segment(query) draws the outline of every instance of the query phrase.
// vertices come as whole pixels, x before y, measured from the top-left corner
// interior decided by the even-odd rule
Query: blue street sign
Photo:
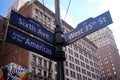
[[[25,34],[11,27],[8,28],[7,38],[6,36],[6,41],[14,44],[19,46],[28,50],[30,50],[39,54],[47,58],[54,60],[55,48],[54,47],[40,41]]]
[[[54,43],[54,37],[53,33],[44,28],[41,24],[29,18],[26,18],[19,14],[13,11],[11,11],[10,23],[13,25],[14,25],[26,31],[31,33],[32,34],[41,38],[48,42],[53,43]]]
[[[77,25],[77,28],[79,28],[79,26],[85,26],[85,25],[90,23],[93,19],[91,16],[90,18],[89,18],[86,20],[82,22]]]
[[[73,30],[65,34],[66,43],[67,41],[68,43],[69,44],[87,35],[100,29],[107,26],[108,25],[112,23],[112,19],[110,15],[109,11],[108,11],[104,13],[95,18],[90,18],[87,20],[79,24],[78,24],[77,28],[76,28]]]

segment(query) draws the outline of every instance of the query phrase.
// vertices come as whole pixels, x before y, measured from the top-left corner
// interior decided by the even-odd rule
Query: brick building
[[[120,73],[120,58],[118,50],[115,42],[114,37],[111,30],[107,27],[105,28],[104,28],[98,31],[93,33],[93,34],[88,35],[90,36],[86,36],[98,46],[98,52],[97,50],[98,56],[99,60],[100,58],[100,63],[102,71],[103,76],[105,79],[112,80],[120,80],[120,75],[119,77]]]

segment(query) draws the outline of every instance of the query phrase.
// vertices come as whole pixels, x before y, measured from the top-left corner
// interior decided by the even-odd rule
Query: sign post
[[[65,43],[64,35],[63,30],[61,26],[60,15],[59,4],[59,0],[55,0],[55,16],[56,22],[55,35],[55,40],[56,54],[55,59],[56,57],[57,65],[57,80],[65,80],[64,66],[64,62],[66,58],[65,57],[65,53],[63,49],[63,47]]]

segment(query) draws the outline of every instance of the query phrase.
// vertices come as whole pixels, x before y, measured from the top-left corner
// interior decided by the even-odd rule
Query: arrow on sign
[[[65,38],[67,43],[69,44],[74,42],[83,37],[100,29],[105,27],[110,24],[113,23],[112,19],[110,15],[110,12],[108,11],[100,15],[95,18],[90,18],[83,22],[79,24],[78,24],[77,28],[76,28],[73,30],[65,34]]]

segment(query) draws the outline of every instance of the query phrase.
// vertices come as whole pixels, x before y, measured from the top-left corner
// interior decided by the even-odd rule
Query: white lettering
[[[39,34],[44,37],[48,39],[49,39],[49,35],[41,30],[40,28],[38,31],[38,35]]]
[[[14,39],[19,38],[23,40],[25,40],[25,37],[21,36],[22,35],[17,34],[14,32],[13,31],[13,36],[16,38]]]
[[[30,46],[42,52],[46,53],[50,55],[52,54],[52,51],[48,48],[47,48],[43,45],[41,45],[37,43],[33,42],[28,39],[26,39],[25,44]]]
[[[34,25],[27,23],[24,19],[20,18],[19,19],[18,21],[20,21],[17,23],[28,29],[34,32],[36,32],[36,29]]]
[[[100,25],[106,22],[107,22],[105,17],[101,18],[99,18],[98,21]]]
[[[92,29],[92,25],[93,27],[92,23],[87,24],[89,25],[85,25],[85,32],[87,32]]]
[[[83,34],[83,29],[81,29],[79,30],[75,32],[75,31],[70,33],[68,36],[69,40],[73,39],[77,37],[79,37],[79,35]]]

